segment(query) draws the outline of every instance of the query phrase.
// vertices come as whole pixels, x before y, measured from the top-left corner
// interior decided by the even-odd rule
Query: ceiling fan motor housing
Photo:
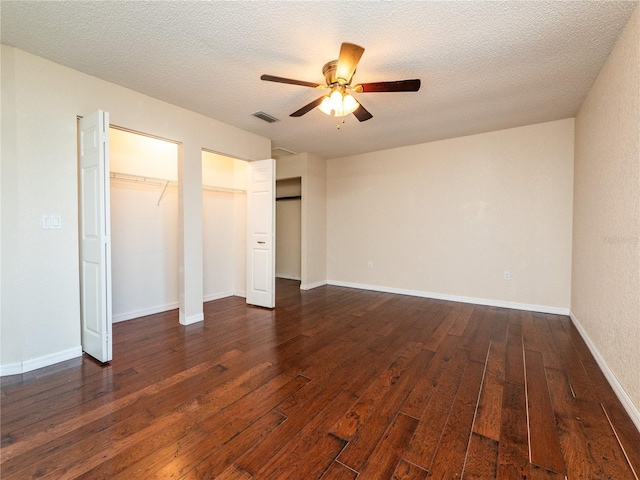
[[[328,86],[333,86],[337,84],[340,85],[348,85],[348,79],[339,79],[336,77],[337,65],[338,60],[334,60],[326,63],[323,67],[322,71],[324,76],[325,76],[325,80]]]

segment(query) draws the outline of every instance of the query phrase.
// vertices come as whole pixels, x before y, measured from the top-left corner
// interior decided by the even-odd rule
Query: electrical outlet
[[[511,280],[511,276],[509,271],[504,271],[504,280]]]
[[[369,260],[367,265],[368,269],[372,269],[373,267],[373,261]]]

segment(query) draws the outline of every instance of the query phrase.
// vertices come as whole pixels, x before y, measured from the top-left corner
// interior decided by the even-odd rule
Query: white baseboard
[[[239,297],[246,298],[246,292],[244,291],[234,291],[233,294],[233,296],[237,296]]]
[[[145,316],[177,309],[180,307],[178,302],[168,304],[145,309],[141,309],[113,315],[112,320],[113,323],[117,323],[138,318]],[[216,293],[203,296],[203,302],[207,302],[224,298],[235,295],[233,291],[226,292]]]
[[[570,316],[571,320],[583,339],[612,388],[628,414],[637,428],[640,432],[640,410],[635,405],[624,389],[611,369],[610,369],[605,360],[598,350],[594,343],[590,338],[586,331],[577,318],[572,310]]]
[[[569,315],[569,308],[546,306],[496,300],[445,294],[404,289],[347,282],[333,280],[329,280],[325,283],[331,285],[390,293],[450,301],[497,307],[562,315]]]
[[[180,316],[179,320],[180,324],[185,325],[190,325],[204,320],[204,313],[199,313],[190,316],[184,317]]]
[[[160,313],[179,308],[179,303],[175,302],[170,304],[145,309],[141,309],[128,312],[120,313],[112,316],[112,322],[116,323],[133,319],[153,314]]]
[[[229,297],[234,296],[234,292],[230,291],[225,292],[217,293],[206,295],[203,298],[203,302],[207,302],[216,300]]]
[[[82,346],[78,346],[73,348],[21,362],[5,365],[0,365],[0,376],[6,376],[26,373],[30,371],[49,366],[60,362],[79,357],[82,355]]]
[[[309,290],[323,286],[327,285],[327,281],[320,281],[315,283],[307,284],[301,284],[300,287],[301,290]]]
[[[17,362],[19,363],[15,363],[0,365],[0,377],[21,374],[23,373],[23,367],[22,362]]]
[[[276,274],[276,278],[280,278],[284,279],[300,281],[302,279],[298,276],[282,274]]]

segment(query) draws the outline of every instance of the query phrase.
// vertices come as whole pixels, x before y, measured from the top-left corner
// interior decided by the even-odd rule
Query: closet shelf
[[[159,185],[163,185],[165,188],[169,186],[177,186],[179,182],[175,181],[153,177],[130,174],[118,172],[110,172],[110,177],[116,179],[144,183]],[[210,185],[202,185],[203,190],[240,194],[246,194],[246,190],[242,189],[233,188]]]
[[[110,172],[110,177],[115,179],[131,181],[135,182],[152,184],[177,186],[179,182],[169,180],[152,177],[135,175],[131,174],[116,172]]]

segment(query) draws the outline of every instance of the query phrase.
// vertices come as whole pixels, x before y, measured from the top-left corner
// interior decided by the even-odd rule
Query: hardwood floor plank
[[[403,459],[401,459],[396,468],[391,479],[392,480],[423,480],[427,479],[428,475],[428,471],[421,468],[416,465],[410,463]]]
[[[483,383],[473,428],[473,432],[499,442],[500,435],[502,404],[505,375],[506,347],[505,343],[498,343],[492,341],[490,347],[485,367]]]
[[[275,476],[271,474],[263,475],[266,478],[272,478],[282,480],[288,480],[294,475],[300,478],[309,479],[320,479],[337,457],[347,443],[343,440],[331,434],[326,434],[314,445],[313,445],[305,455],[289,455],[289,460],[283,461],[287,468],[280,469],[279,474]]]
[[[354,470],[359,471],[371,455],[379,440],[392,422],[413,387],[428,365],[433,353],[422,349],[411,361],[406,370],[400,374],[397,378],[393,378],[384,396],[364,397],[360,400],[372,401],[374,405],[364,417],[359,419],[356,431],[348,437],[349,442],[339,457],[340,461]]]
[[[498,441],[484,436],[474,432],[472,433],[466,458],[462,478],[470,480],[485,480],[497,478],[498,448]]]
[[[76,452],[80,455],[93,449],[107,448],[110,443],[119,441],[138,431],[150,428],[153,423],[153,417],[143,410],[130,416],[124,422],[116,415],[111,415],[97,420],[59,438],[53,437],[46,443],[23,454],[10,459],[2,458],[1,479],[21,479],[46,477],[50,475],[54,477],[56,472],[62,467],[74,461],[74,457],[70,457],[70,452]]]
[[[362,353],[351,345],[346,345],[346,349],[342,355],[337,356],[333,359],[334,365],[328,367],[319,375],[284,402],[278,406],[277,410],[287,416],[288,420],[255,449],[249,452],[240,459],[238,464],[251,473],[255,473],[265,465],[265,459],[271,458],[283,449],[287,443],[318,415],[326,408],[330,407],[333,401],[338,397],[349,382],[351,377],[349,370],[341,369],[338,374],[335,369],[342,364],[346,356]],[[352,406],[354,400],[343,410],[338,412],[339,416],[335,418],[334,423]],[[352,394],[348,392],[343,392],[349,395],[352,399]],[[331,425],[328,425],[326,432],[328,432]],[[366,346],[362,348],[366,351]]]
[[[398,356],[390,364],[385,371],[381,372],[365,391],[360,393],[360,398],[349,412],[343,417],[338,422],[332,430],[333,434],[348,441],[352,439],[359,430],[362,425],[369,417],[375,405],[380,404],[381,398],[388,393],[390,388],[395,384],[421,350],[421,344],[413,344],[399,352]]]
[[[265,439],[271,432],[287,419],[280,414],[272,411],[259,418],[255,422],[240,430],[235,426],[230,424],[230,428],[224,428],[230,433],[223,436],[217,432],[213,438],[220,442],[221,437],[226,439],[218,447],[215,442],[204,446],[209,451],[200,457],[204,459],[193,468],[185,473],[180,477],[175,477],[174,472],[183,473],[186,469],[178,470],[178,468],[183,466],[181,462],[177,460],[153,474],[153,478],[180,478],[186,480],[198,480],[210,478],[215,478],[227,469],[238,458]],[[188,458],[193,458],[190,451]],[[208,434],[209,439],[213,437]],[[210,454],[216,452],[215,456]]]
[[[425,342],[424,348],[437,353],[439,347],[444,341],[453,327],[454,324],[460,313],[459,309],[451,307],[436,329],[431,336],[429,340]]]
[[[566,476],[539,466],[531,464],[530,477],[533,480],[566,480]]]
[[[355,480],[358,475],[358,473],[349,468],[337,461],[334,461],[321,478],[321,480]]]
[[[548,373],[552,403],[558,419],[558,428],[560,436],[560,441],[567,467],[567,474],[569,478],[599,478],[634,479],[634,474],[631,467],[628,463],[602,408],[599,404],[572,397],[567,377],[565,372],[549,368]]]
[[[236,465],[231,465],[223,472],[215,478],[218,480],[252,480],[254,477],[240,467]]]
[[[508,323],[508,327],[506,353],[505,374],[505,381],[514,383],[524,385],[524,356],[522,332],[522,325],[512,323]]]
[[[508,325],[508,321],[510,310],[503,308],[497,308],[494,319],[494,327],[491,338],[491,341],[495,343],[506,343],[507,339]]]
[[[458,389],[468,362],[468,351],[457,349],[439,380],[419,422],[414,435],[404,455],[406,460],[419,466],[424,469],[429,470],[433,461],[438,445],[452,406],[452,401]]]
[[[566,333],[559,320],[554,316],[554,320],[548,320],[558,355],[561,356],[563,367],[568,376],[573,395],[579,398],[591,401],[596,401],[596,393],[586,370],[570,336]]]
[[[53,437],[59,437],[108,415],[131,406],[142,398],[152,396],[165,389],[190,377],[199,375],[213,367],[212,363],[206,362],[181,372],[147,388],[123,397],[102,406],[78,415],[78,412],[71,411],[68,415],[57,417],[61,420],[49,429],[41,430],[24,440],[19,440],[20,436],[13,434],[14,443],[2,449],[3,459],[5,461],[27,450],[32,449],[49,441]],[[17,428],[10,424],[3,424],[3,429]],[[3,411],[3,419],[5,415]]]
[[[299,472],[300,478],[319,478],[342,450],[346,442],[328,433],[331,427],[357,400],[357,396],[343,390],[320,413],[316,415],[294,436],[284,443],[278,452],[273,451],[269,457],[259,458],[255,456],[256,461],[250,462],[249,457],[241,458],[237,463],[257,477],[270,478],[285,478],[293,472]]]
[[[229,297],[204,304],[205,321],[187,326],[179,325],[176,310],[114,324],[114,360],[103,366],[86,356],[20,375],[0,378],[0,476],[4,479],[49,478],[54,479],[214,478],[252,480],[271,478],[349,480],[374,478],[397,479],[452,478],[560,480],[565,476],[549,469],[563,461],[568,479],[636,480],[640,465],[640,435],[569,317],[330,286],[301,292],[298,281],[278,280],[276,309],[270,310],[247,306],[243,298]],[[559,447],[554,446],[551,419],[555,418]],[[561,457],[550,462],[549,448]]]
[[[400,413],[395,418],[385,434],[378,444],[360,473],[358,478],[367,479],[390,479],[402,458],[402,455],[418,424],[418,420]]]
[[[451,335],[461,336],[465,329],[471,317],[476,306],[468,304],[458,304],[460,308],[459,313],[454,322],[451,328],[448,333]]]
[[[529,350],[525,350],[525,361],[529,434],[530,461],[535,464],[565,476],[566,470],[560,445],[555,415],[551,404],[542,353]]]
[[[178,471],[186,473],[208,460],[211,451],[223,451],[228,447],[227,442],[237,439],[236,435],[241,431],[240,438],[248,430],[260,428],[260,421],[277,403],[291,394],[309,381],[303,377],[291,378],[285,374],[280,374],[254,389],[233,403],[219,410],[208,410],[213,413],[209,417],[203,412],[194,429],[189,430],[181,436],[168,439],[163,447],[156,441],[143,445],[139,445],[135,457],[144,457],[121,472],[120,477],[125,479],[137,475],[149,475],[155,472],[154,476],[161,477],[167,471],[174,473]],[[218,467],[220,471],[226,468],[227,464],[220,468],[220,461],[225,455],[217,455],[211,469]],[[153,448],[146,455],[141,452],[141,448]],[[282,415],[277,414],[277,418],[284,419]],[[257,439],[251,447],[258,443]]]
[[[466,368],[456,395],[433,461],[429,471],[431,476],[435,478],[454,478],[462,475],[476,410],[485,365],[474,361],[469,361]]]
[[[525,389],[523,384],[505,381],[504,388],[501,419],[502,419],[498,453],[498,480],[526,479],[530,477],[530,465],[528,455],[528,442],[527,419]]]
[[[421,418],[425,409],[429,402],[434,392],[433,387],[437,385],[440,378],[456,350],[456,346],[459,340],[456,336],[446,336],[441,342],[439,347],[430,361],[426,371],[420,376],[414,387],[407,397],[400,410],[401,413],[417,418]]]

